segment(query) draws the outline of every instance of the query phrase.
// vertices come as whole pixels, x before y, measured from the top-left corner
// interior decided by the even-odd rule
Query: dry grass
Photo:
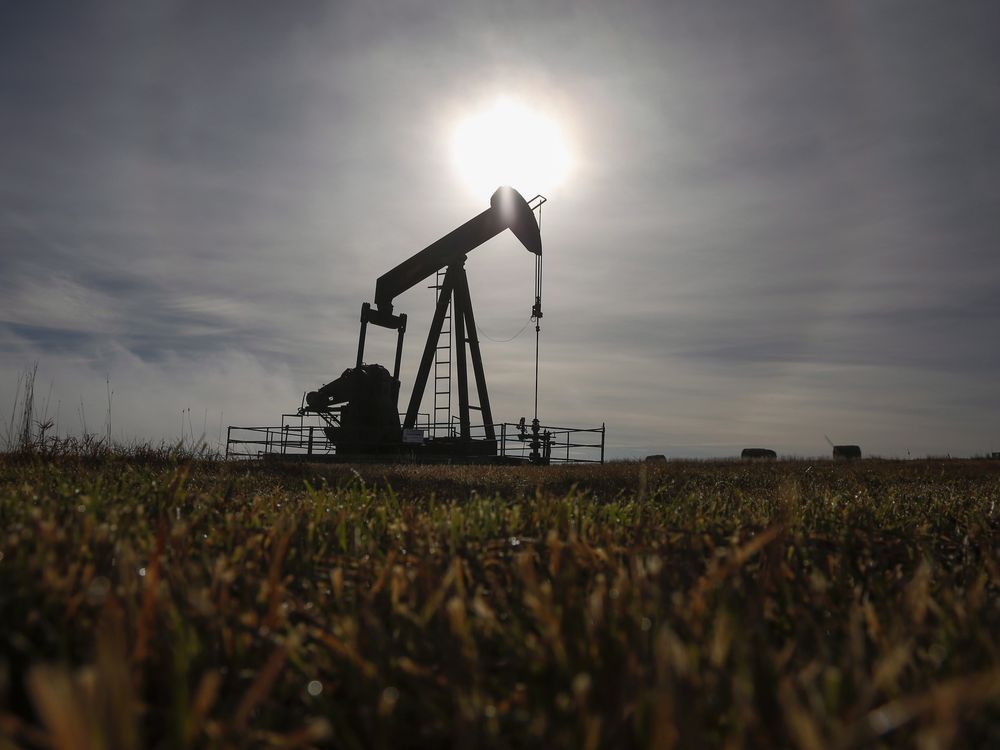
[[[997,539],[1000,466],[994,462],[704,463],[549,468],[248,466],[138,453],[127,456],[0,456],[0,748],[277,747],[521,746],[614,747],[1000,747],[1000,574]]]

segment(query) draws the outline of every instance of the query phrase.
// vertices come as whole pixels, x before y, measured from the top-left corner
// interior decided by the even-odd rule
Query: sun
[[[518,100],[505,97],[498,99],[483,109],[460,119],[453,132],[452,157],[457,173],[468,186],[479,194],[489,194],[499,186],[510,185],[528,197],[537,193],[545,194],[560,186],[567,178],[571,167],[570,150],[561,128],[551,116]]]

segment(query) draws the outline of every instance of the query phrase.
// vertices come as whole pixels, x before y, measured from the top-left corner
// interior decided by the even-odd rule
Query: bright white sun
[[[454,132],[452,153],[456,170],[469,187],[481,195],[488,195],[502,184],[512,186],[528,198],[537,193],[545,193],[557,187],[567,178],[571,160],[566,141],[557,124],[551,117],[516,100],[503,97],[480,112],[467,116],[459,122]]]

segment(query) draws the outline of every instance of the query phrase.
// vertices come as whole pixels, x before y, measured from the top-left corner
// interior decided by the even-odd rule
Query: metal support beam
[[[462,309],[465,321],[469,351],[472,361],[473,369],[477,383],[477,387],[486,438],[490,440],[496,439],[484,370],[467,278],[464,268],[459,268],[455,284],[456,301]]]
[[[458,382],[457,386],[459,402],[460,436],[463,440],[471,439],[469,399],[466,353],[466,334],[464,313],[465,309],[461,298],[456,289],[452,310],[456,336],[456,345],[455,350]],[[458,272],[463,280],[465,277],[464,268],[460,266]]]
[[[398,404],[399,378],[402,352],[403,340],[406,329],[407,316],[404,313],[399,316],[400,323],[399,324],[393,374],[394,384],[394,402]]]

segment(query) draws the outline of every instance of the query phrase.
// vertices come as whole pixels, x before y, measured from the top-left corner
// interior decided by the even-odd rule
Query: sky
[[[0,0],[0,406],[1,434],[16,406],[19,376],[37,362],[36,399],[65,435],[106,429],[109,397],[115,439],[173,441],[187,434],[215,441],[227,425],[276,424],[310,391],[354,364],[361,302],[372,301],[376,277],[489,206],[490,191],[472,190],[453,154],[456,125],[505,96],[543,113],[558,126],[572,165],[560,185],[514,184],[527,198],[543,190],[544,312],[540,342],[539,416],[544,424],[606,426],[609,456],[728,457],[751,445],[799,456],[830,455],[825,437],[883,456],[980,455],[1000,448],[1000,3],[956,0],[581,2],[205,2],[162,0],[128,3]],[[534,338],[532,329],[509,342],[531,312],[533,259],[508,232],[475,251],[467,265],[495,418],[511,422],[532,412]],[[401,378],[405,403],[432,312],[433,292],[420,284],[395,302],[410,317]],[[373,328],[367,358],[390,366],[394,333]]]

